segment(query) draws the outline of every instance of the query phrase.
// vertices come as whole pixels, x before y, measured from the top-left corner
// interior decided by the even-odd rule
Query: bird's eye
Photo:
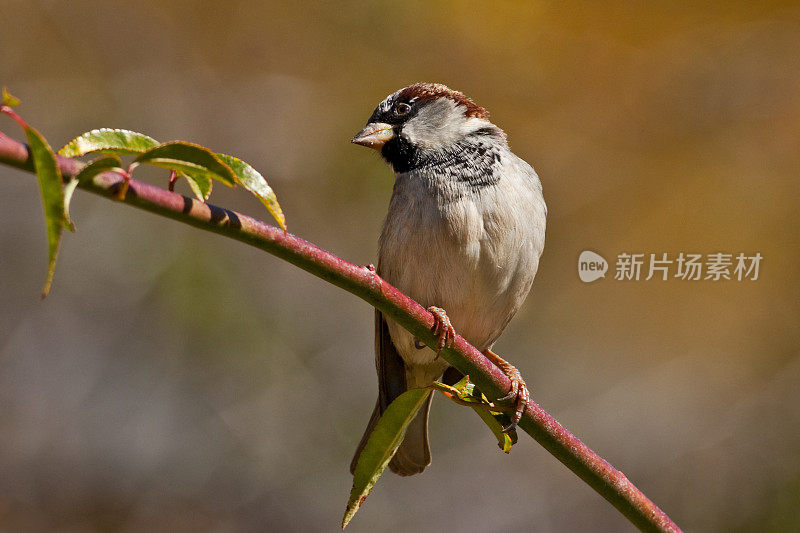
[[[411,108],[412,107],[408,104],[404,103],[400,103],[395,106],[395,107],[394,111],[395,115],[400,116],[405,115],[410,112]]]

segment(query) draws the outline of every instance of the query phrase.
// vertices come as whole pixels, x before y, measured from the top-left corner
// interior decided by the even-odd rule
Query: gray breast
[[[538,179],[529,165],[508,151],[498,156],[492,180],[456,179],[450,174],[456,167],[445,165],[446,171],[432,167],[398,175],[380,241],[379,256],[380,273],[388,281],[425,306],[436,305],[447,311],[457,331],[481,350],[494,342],[524,299],[534,277],[544,242],[545,208]],[[393,339],[401,334],[392,332]]]

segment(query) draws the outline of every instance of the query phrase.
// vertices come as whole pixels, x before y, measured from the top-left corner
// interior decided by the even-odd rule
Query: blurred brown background
[[[730,2],[681,8],[647,4],[535,2],[358,3],[34,1],[4,0],[0,25],[0,81],[24,101],[19,111],[57,147],[83,131],[102,126],[135,129],[161,140],[186,139],[241,156],[265,174],[279,195],[291,231],[358,264],[371,263],[392,185],[391,172],[376,155],[348,143],[383,96],[414,81],[440,81],[462,90],[491,111],[517,153],[533,164],[542,178],[549,211],[547,244],[533,292],[496,347],[522,370],[538,402],[628,476],[683,527],[692,531],[787,531],[800,529],[800,237],[800,9],[796,2]],[[255,249],[80,192],[71,207],[79,232],[65,236],[52,295],[38,300],[47,262],[38,186],[31,175],[3,167],[0,174],[0,526],[8,531],[335,531],[352,482],[346,466],[375,402],[371,309],[360,300]],[[472,412],[438,399],[432,413],[433,464],[420,478],[383,477],[348,531],[623,531],[633,529],[613,508],[527,437],[506,457]],[[613,261],[619,252],[762,253],[759,281],[600,281],[584,285],[576,275],[577,256],[588,248]],[[266,219],[269,215],[247,192],[216,187],[212,202]],[[166,186],[166,172],[143,172],[138,176]],[[0,129],[20,139],[16,125],[3,118]]]

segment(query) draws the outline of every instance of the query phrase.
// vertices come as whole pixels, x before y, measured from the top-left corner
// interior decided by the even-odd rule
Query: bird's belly
[[[445,309],[456,331],[479,350],[484,350],[492,345],[515,312],[529,290],[538,262],[538,255],[522,234],[512,229],[499,236],[491,234],[491,228],[486,227],[484,214],[473,204],[453,207],[460,210],[452,216],[459,222],[455,227],[447,221],[418,220],[418,224],[406,224],[403,231],[389,232],[394,245],[382,243],[380,261],[381,275],[390,283],[425,307],[436,306]],[[390,321],[389,328],[392,339],[400,354],[407,363],[413,365],[431,365],[437,355],[431,349],[416,349],[413,336],[400,326]]]

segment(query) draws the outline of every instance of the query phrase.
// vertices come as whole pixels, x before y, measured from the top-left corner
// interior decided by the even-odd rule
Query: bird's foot
[[[442,349],[451,347],[455,336],[455,331],[446,313],[442,308],[431,306],[426,309],[434,316],[434,323],[432,329],[433,332],[438,338],[436,349],[437,359]]]
[[[514,411],[511,416],[511,423],[502,431],[507,432],[515,428],[530,400],[530,395],[526,384],[517,368],[490,350],[487,349],[484,353],[485,356],[508,376],[511,382],[511,387],[507,395],[496,400],[495,403],[503,403],[510,402],[514,407]]]

